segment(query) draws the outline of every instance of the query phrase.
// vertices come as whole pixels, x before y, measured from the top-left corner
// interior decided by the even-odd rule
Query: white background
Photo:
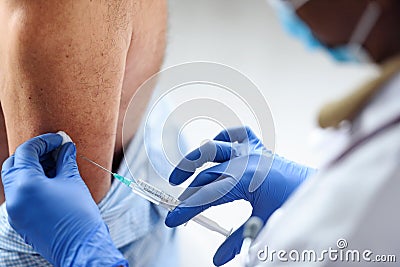
[[[372,67],[346,66],[336,64],[321,52],[309,51],[299,42],[286,35],[279,25],[277,19],[265,0],[169,0],[170,19],[169,24],[168,44],[164,68],[185,62],[200,61],[210,61],[225,64],[238,70],[251,79],[263,93],[270,105],[274,117],[276,133],[276,151],[282,156],[301,163],[316,166],[319,159],[310,152],[310,134],[316,127],[316,118],[319,108],[328,101],[339,97],[366,80],[374,72]],[[183,267],[205,267],[212,266],[212,256],[223,239],[217,235],[191,223],[186,227],[179,228],[179,239],[181,246],[181,262]],[[224,226],[237,227],[242,224],[249,214],[249,208],[246,203],[239,202],[211,210],[208,214]],[[196,146],[199,138],[211,138],[198,136],[200,131],[194,132],[192,147]],[[237,260],[225,266],[239,266]]]

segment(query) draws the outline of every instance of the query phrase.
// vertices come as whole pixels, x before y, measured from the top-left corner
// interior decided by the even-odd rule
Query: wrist
[[[115,246],[111,239],[107,226],[102,222],[78,248],[76,252],[71,254],[67,256],[60,266],[66,267],[73,266],[91,267],[97,266],[128,267],[129,265],[127,261],[120,252]]]

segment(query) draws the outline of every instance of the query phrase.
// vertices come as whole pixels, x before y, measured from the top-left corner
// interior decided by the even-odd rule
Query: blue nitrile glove
[[[274,211],[278,209],[301,183],[308,177],[316,172],[316,170],[295,163],[273,154],[267,150],[253,132],[248,127],[240,127],[226,130],[217,135],[214,141],[210,141],[188,154],[173,171],[169,179],[172,184],[180,184],[192,175],[196,169],[206,162],[216,162],[221,163],[199,173],[194,180],[181,196],[182,203],[169,214],[166,219],[166,226],[175,227],[186,222],[209,207],[219,205],[236,200],[243,199],[251,203],[253,210],[251,216],[257,216],[265,223]],[[244,224],[238,229],[218,248],[213,260],[216,266],[223,265],[235,257],[240,251],[242,245]]]
[[[23,238],[28,244],[32,245],[34,249],[55,266],[128,266],[127,262],[114,245],[109,234],[108,229],[101,217],[98,209],[79,173],[76,161],[76,147],[71,141],[65,144],[60,148],[63,138],[58,134],[46,134],[31,139],[18,147],[15,153],[3,163],[2,176],[6,199],[6,206],[9,217],[9,223]],[[56,162],[53,156],[59,149]]]

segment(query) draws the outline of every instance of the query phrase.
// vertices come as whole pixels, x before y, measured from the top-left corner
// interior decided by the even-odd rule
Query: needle
[[[80,155],[81,158],[85,159],[85,160],[90,162],[103,170],[108,173],[110,173],[110,174],[114,175],[116,174],[111,171],[105,168],[99,164],[82,155]]]
[[[136,182],[135,179],[131,180],[128,179],[122,176],[117,173],[115,173],[105,168],[99,164],[82,155],[80,155],[80,157],[89,162],[93,164],[106,172],[111,174],[112,176],[120,181],[126,185],[134,189],[136,189],[132,186],[137,183]]]

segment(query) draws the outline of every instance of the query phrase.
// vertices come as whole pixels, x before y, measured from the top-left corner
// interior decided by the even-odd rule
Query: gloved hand
[[[316,172],[316,170],[294,163],[276,155],[267,150],[253,132],[247,126],[223,131],[215,137],[214,141],[210,141],[190,153],[179,163],[170,176],[170,183],[180,184],[192,175],[196,169],[206,162],[217,162],[221,164],[201,171],[181,196],[182,203],[167,215],[165,224],[170,227],[175,227],[186,222],[209,207],[219,205],[236,200],[243,199],[251,203],[253,208],[251,216],[257,216],[265,223],[274,211],[278,209],[301,183],[308,177]],[[243,240],[244,223],[240,228],[233,233],[218,249],[213,259],[215,266],[223,265],[235,257],[240,251]]]
[[[58,134],[46,134],[31,139],[18,147],[15,153],[3,163],[2,176],[6,199],[6,206],[9,217],[9,223],[23,238],[28,244],[32,245],[34,249],[55,266],[128,266],[127,262],[114,245],[109,234],[108,229],[101,217],[99,211],[79,173],[76,161],[76,147],[71,141],[65,144],[60,148],[63,138]],[[59,148],[56,162],[53,157]]]

